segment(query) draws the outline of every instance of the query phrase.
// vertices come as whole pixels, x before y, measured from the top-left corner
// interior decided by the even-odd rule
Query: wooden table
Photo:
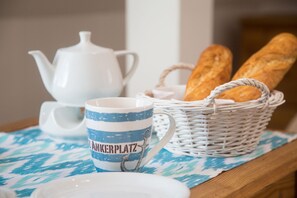
[[[297,169],[297,140],[296,140],[253,160],[235,168],[225,172],[191,189],[191,198],[197,197],[201,198],[202,197],[296,197],[294,195],[296,187],[295,177],[295,173]],[[0,126],[0,131],[7,131],[5,132],[13,131],[38,124],[38,120],[34,118],[3,125]]]

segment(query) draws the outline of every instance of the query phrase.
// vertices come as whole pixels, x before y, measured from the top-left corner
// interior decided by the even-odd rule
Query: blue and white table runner
[[[54,139],[45,134],[37,127],[32,127],[18,131],[9,133],[0,133],[0,186],[12,189],[16,192],[18,197],[29,197],[32,192],[41,184],[57,179],[65,177],[96,172],[91,159],[87,141],[68,142],[64,140],[60,140]],[[184,183],[190,188],[202,183],[216,176],[222,172],[233,168],[258,157],[297,138],[297,134],[288,134],[277,132],[265,131],[256,150],[249,154],[241,156],[224,158],[214,157],[193,157],[174,154],[163,148],[152,161],[143,168],[141,172],[160,175],[168,177],[174,178]]]

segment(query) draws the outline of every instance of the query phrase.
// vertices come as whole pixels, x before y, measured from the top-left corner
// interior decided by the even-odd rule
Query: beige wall
[[[0,105],[0,123],[10,122],[28,117],[38,117],[40,106],[43,101],[52,100],[51,96],[45,90],[33,58],[26,53],[30,50],[35,49],[42,50],[48,57],[51,62],[57,49],[63,47],[69,46],[77,43],[79,38],[77,33],[81,30],[88,30],[92,32],[92,41],[99,45],[117,50],[125,49],[125,17],[124,12],[125,6],[125,2],[120,0],[113,1],[105,0],[54,0],[50,1],[28,0],[24,1],[16,0],[1,0],[0,3]]]

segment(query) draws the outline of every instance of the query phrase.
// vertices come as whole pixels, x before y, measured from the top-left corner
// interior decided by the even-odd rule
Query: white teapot
[[[138,57],[136,53],[128,51],[114,51],[111,49],[100,47],[93,44],[90,39],[91,33],[86,31],[79,32],[80,42],[74,46],[58,49],[54,59],[53,64],[52,65],[40,50],[28,51],[34,58],[36,62],[44,84],[48,92],[61,104],[70,106],[83,107],[86,100],[93,98],[119,96],[122,90],[134,73],[138,63]],[[130,55],[133,57],[132,66],[123,78],[117,59],[118,56],[123,56],[126,55]]]

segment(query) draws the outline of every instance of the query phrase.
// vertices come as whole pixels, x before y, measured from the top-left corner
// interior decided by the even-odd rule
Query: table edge
[[[215,177],[191,189],[191,198],[198,197],[248,197],[254,195],[269,185],[297,170],[297,140],[295,140],[263,155],[257,158],[232,169],[222,173]],[[0,131],[6,132],[10,132],[33,126],[38,125],[38,118],[29,118],[14,122],[0,125]]]

